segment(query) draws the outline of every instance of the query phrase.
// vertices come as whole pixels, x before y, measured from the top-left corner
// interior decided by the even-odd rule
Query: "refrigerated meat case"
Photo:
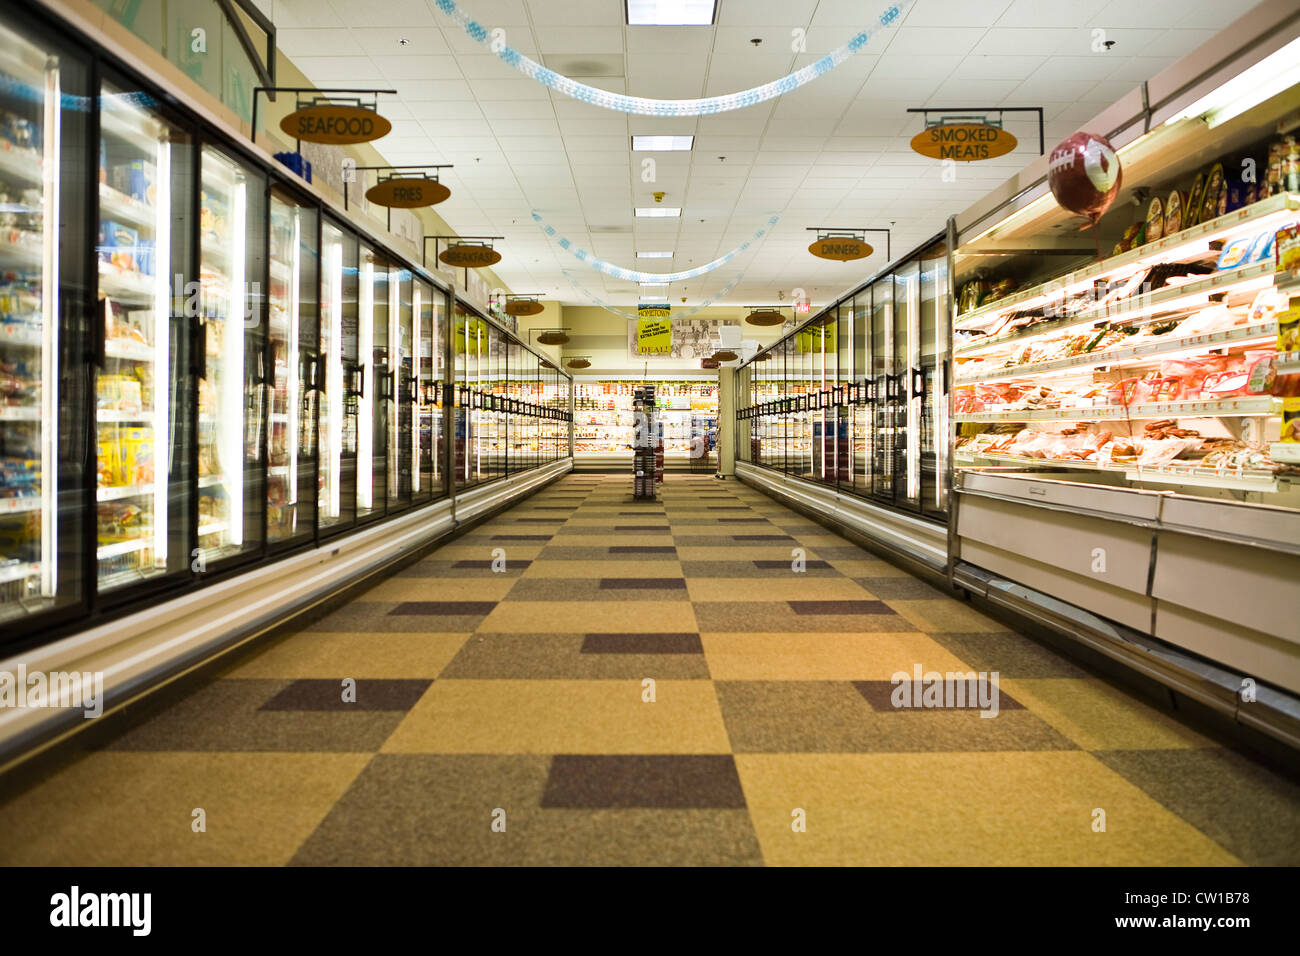
[[[1300,223],[1300,86],[1276,83],[1300,56],[1294,18],[1286,30],[1262,30],[1263,45],[1219,77],[1255,67],[1251,80],[1205,81],[1202,63],[1180,67],[1195,79],[1161,102],[1147,89],[1151,112],[1133,116],[1126,100],[1089,128],[1109,133],[1123,168],[1122,190],[1094,230],[1056,204],[1043,181],[1025,173],[1000,196],[955,219],[952,423],[954,514],[951,543],[953,580],[1086,639],[1131,642],[1158,639],[1148,657],[1189,651],[1206,664],[1179,664],[1183,675],[1202,669],[1198,694],[1233,712],[1243,678],[1300,693],[1300,433],[1289,424],[1300,410],[1300,376],[1283,337],[1300,304],[1294,271],[1282,271],[1276,253],[1278,236]],[[1151,88],[1170,89],[1175,79],[1162,73]]]

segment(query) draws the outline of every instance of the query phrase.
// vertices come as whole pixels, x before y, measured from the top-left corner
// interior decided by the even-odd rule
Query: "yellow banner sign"
[[[426,207],[445,201],[450,195],[450,190],[440,182],[422,177],[411,177],[407,178],[391,178],[378,183],[366,191],[365,198],[370,202],[390,208],[411,208]]]
[[[338,145],[358,144],[373,141],[386,135],[392,130],[391,122],[373,110],[357,106],[333,104],[322,104],[300,108],[282,119],[280,125],[283,132],[296,139],[311,142]]]
[[[836,324],[832,322],[825,325],[809,328],[796,333],[797,351],[802,354],[835,353],[837,340]]]
[[[913,137],[910,145],[915,152],[933,159],[949,159],[960,162],[971,162],[994,158],[1007,154],[1016,148],[1017,140],[1014,135],[998,127],[980,123],[946,123],[931,127]]]
[[[666,319],[638,319],[637,334],[637,353],[642,354],[669,354],[671,350],[672,323]]]

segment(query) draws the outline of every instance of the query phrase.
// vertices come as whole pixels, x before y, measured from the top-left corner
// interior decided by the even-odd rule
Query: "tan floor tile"
[[[937,599],[911,600],[885,600],[889,606],[912,623],[920,630],[928,632],[962,632],[981,633],[1008,632],[1009,628],[977,611],[967,603],[958,599],[945,597]]]
[[[227,677],[293,679],[351,677],[357,679],[400,678],[436,678],[471,635],[464,633],[404,633],[400,634],[324,633],[305,631],[280,641],[223,675]]]
[[[674,544],[671,534],[644,534],[628,532],[615,535],[579,534],[568,534],[556,535],[551,542],[554,546],[573,547],[627,547],[632,546],[670,547]]]
[[[719,561],[792,560],[792,550],[798,546],[797,542],[787,545],[755,545],[738,543],[730,546],[677,546],[677,556],[680,561]],[[805,558],[809,560],[820,559],[815,550],[805,548]]]
[[[716,680],[888,680],[899,671],[911,674],[915,664],[920,663],[926,671],[967,671],[965,664],[936,642],[925,635],[904,633],[856,634],[803,632],[762,634],[734,633],[702,633],[701,637],[710,674]]]
[[[565,602],[505,601],[498,605],[477,628],[480,633],[497,632],[548,633],[671,632],[698,632],[693,607],[687,602],[632,601]]]
[[[421,577],[392,577],[366,592],[360,600],[401,602],[410,601],[496,601],[503,599],[515,582],[505,574],[495,574],[485,568],[483,576],[447,578]]]
[[[504,547],[508,559],[535,560],[547,542],[485,542],[481,544],[448,544],[427,556],[439,560],[490,560],[494,557],[493,550]]]
[[[692,601],[719,601],[838,600],[871,600],[875,597],[854,581],[841,577],[809,577],[804,574],[791,572],[788,576],[753,578],[691,578],[686,582]]]
[[[7,865],[151,866],[168,865],[282,865],[289,860],[371,759],[370,754],[154,753],[100,752],[89,755],[0,808],[0,832],[23,835],[22,840],[0,840],[0,863]],[[206,811],[206,833],[191,830],[195,807]]]
[[[910,578],[914,576],[909,573],[888,562],[865,557],[860,559],[827,559],[831,566],[848,577],[899,577]]]
[[[1123,750],[1190,749],[1217,746],[1212,741],[1152,707],[1099,680],[1092,678],[1049,678],[1045,679],[1007,679],[1000,682],[1006,691],[1046,722],[1086,750]]]
[[[587,754],[730,753],[729,741],[711,681],[657,681],[655,703],[643,702],[641,680],[596,681],[445,680],[434,684],[382,747],[384,753],[582,753]]]
[[[563,560],[535,562],[522,573],[520,577],[533,578],[563,578],[584,579],[607,578],[682,578],[684,573],[678,560],[625,560],[612,558],[608,560],[594,561]]]
[[[1241,861],[1085,752],[1046,752],[835,755],[737,755],[736,763],[765,860],[769,865],[1153,866],[1230,865]],[[792,831],[793,809],[807,811],[807,832]],[[1106,812],[1106,832],[1093,832],[1093,810],[1099,808]]]

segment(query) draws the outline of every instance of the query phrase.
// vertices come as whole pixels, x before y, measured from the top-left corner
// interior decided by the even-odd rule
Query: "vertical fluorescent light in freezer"
[[[341,331],[342,291],[342,241],[330,246],[331,304],[331,315],[330,346],[332,354],[326,357],[328,364],[328,377],[327,390],[330,407],[329,413],[330,429],[329,491],[330,517],[337,517],[340,513],[340,488],[343,418],[342,344]]]
[[[170,142],[160,134],[156,167],[156,185],[157,191],[154,253],[155,257],[155,307],[154,410],[153,432],[154,438],[154,560],[157,567],[166,567],[168,539],[167,522],[169,511],[167,480],[170,472],[170,455],[175,443],[170,440],[169,418],[180,418],[170,415],[169,384],[169,345],[171,300],[169,287],[170,267]],[[166,450],[159,446],[165,439],[167,443]],[[160,467],[167,460],[169,468]]]
[[[373,416],[371,402],[375,387],[373,371],[373,256],[363,248],[360,277],[359,354],[362,376],[361,396],[358,403],[357,496],[357,508],[371,510],[373,503]]]
[[[42,265],[44,273],[42,293],[42,405],[40,487],[42,499],[41,550],[41,596],[54,596],[56,588],[58,485],[57,432],[58,413],[58,274],[59,184],[60,128],[58,112],[61,105],[61,88],[57,57],[47,59],[45,75],[44,130],[45,152],[43,159],[42,182],[44,208]]]
[[[411,433],[412,437],[411,449],[412,455],[412,493],[417,495],[420,490],[420,480],[422,469],[422,461],[420,455],[420,436],[424,418],[423,408],[425,404],[424,397],[422,372],[423,362],[423,341],[421,323],[421,287],[418,282],[412,281],[412,364],[411,375],[413,380],[412,423]]]
[[[390,381],[390,391],[388,423],[388,441],[390,466],[387,470],[388,499],[396,500],[398,493],[398,475],[400,468],[399,422],[401,397],[392,383],[399,380],[402,355],[400,300],[401,271],[396,268],[389,269],[387,282],[389,327],[388,340],[390,344],[388,374]]]
[[[244,497],[244,451],[243,447],[245,410],[244,378],[245,317],[247,305],[245,245],[247,186],[241,173],[236,173],[237,180],[234,187],[231,230],[233,241],[226,334],[223,338],[228,372],[224,384],[225,392],[222,397],[224,409],[223,436],[225,448],[223,457],[227,472],[230,506],[230,542],[237,547],[243,545]]]
[[[916,500],[919,494],[920,472],[921,465],[919,451],[920,446],[921,398],[914,393],[914,376],[920,369],[921,359],[918,288],[921,280],[918,265],[917,275],[907,277],[907,339],[908,357],[904,385],[907,397],[906,446],[907,470],[907,496],[909,500]]]
[[[290,507],[291,521],[290,534],[297,532],[298,472],[298,436],[299,404],[298,400],[299,344],[299,329],[301,257],[301,211],[295,205],[292,209],[293,223],[289,299],[290,304],[288,333],[286,399],[287,417],[286,445],[289,459],[288,468],[288,503]]]

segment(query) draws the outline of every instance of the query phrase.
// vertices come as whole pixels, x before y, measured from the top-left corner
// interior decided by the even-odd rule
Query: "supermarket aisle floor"
[[[1300,788],[1089,675],[1074,665],[735,481],[670,474],[659,504],[632,502],[629,477],[571,475],[373,588],[331,615],[250,655],[208,684],[98,749],[84,754],[0,807],[0,862],[103,864],[1260,864],[1300,864]],[[890,705],[893,673],[999,671],[1001,708],[993,720],[972,709],[900,709]],[[791,570],[795,548],[806,551],[806,571]],[[343,680],[355,680],[355,702],[343,701]],[[503,549],[506,571],[493,571],[494,549]]]

